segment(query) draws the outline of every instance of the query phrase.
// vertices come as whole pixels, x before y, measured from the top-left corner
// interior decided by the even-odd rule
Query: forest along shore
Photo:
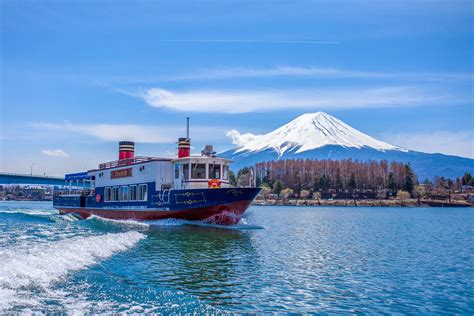
[[[420,183],[413,168],[408,164],[402,162],[372,161],[361,162],[349,159],[340,161],[326,160],[284,160],[263,162],[255,164],[255,184],[262,188],[254,203],[258,205],[291,205],[332,206],[422,206],[445,207],[468,207],[474,205],[474,177],[466,171],[463,176],[455,179],[447,179],[443,177],[435,177],[431,180],[427,179]],[[250,168],[244,168],[238,171],[235,185],[240,186],[252,185]]]
[[[334,199],[330,200],[296,199],[267,199],[266,201],[261,199],[256,199],[251,205],[270,206],[278,205],[283,206],[361,206],[368,207],[366,206],[381,207],[456,207],[473,207],[474,203],[470,203],[462,200],[452,200],[451,202],[443,200],[422,200],[418,201],[418,199],[377,199],[373,200],[369,199],[364,200]]]

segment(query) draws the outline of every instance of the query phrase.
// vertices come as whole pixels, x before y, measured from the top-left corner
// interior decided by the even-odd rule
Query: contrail
[[[340,42],[334,41],[311,41],[289,40],[239,40],[217,39],[185,39],[181,40],[157,40],[160,42],[184,42],[207,43],[246,43],[267,44],[340,44]]]

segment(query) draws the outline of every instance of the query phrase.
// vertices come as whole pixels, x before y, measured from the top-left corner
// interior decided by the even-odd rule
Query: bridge
[[[56,177],[52,176],[24,174],[10,173],[0,172],[0,184],[25,184],[46,185],[65,186],[65,177]]]

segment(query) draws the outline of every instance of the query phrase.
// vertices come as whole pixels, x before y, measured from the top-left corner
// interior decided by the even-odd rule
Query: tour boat
[[[217,157],[211,145],[207,145],[200,155],[190,156],[191,142],[189,136],[189,124],[186,138],[179,138],[177,158],[166,158],[135,156],[135,143],[130,141],[120,141],[119,146],[119,159],[111,162],[101,163],[97,169],[65,175],[67,189],[55,190],[53,205],[62,214],[71,214],[84,219],[93,215],[110,219],[148,221],[166,219],[170,218],[226,225],[236,224],[260,190],[249,183],[249,187],[232,187],[229,180],[229,159]]]

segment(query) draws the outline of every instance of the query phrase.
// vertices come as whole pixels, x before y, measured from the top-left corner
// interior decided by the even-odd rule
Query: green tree
[[[277,179],[273,184],[273,193],[274,193],[278,195],[279,198],[280,196],[280,194],[283,189],[283,182],[279,179]]]
[[[328,176],[324,174],[320,179],[319,184],[320,188],[322,188],[324,190],[328,190],[330,188],[331,184],[331,180],[330,180],[329,176]]]
[[[392,192],[396,192],[397,188],[397,187],[395,179],[393,172],[390,172],[388,176],[388,181],[387,185],[388,189]]]
[[[352,172],[350,176],[350,179],[348,183],[348,189],[350,189],[351,191],[355,191],[354,190],[357,186],[355,178],[355,174]]]
[[[406,163],[405,168],[405,172],[403,189],[411,194],[413,191],[415,179],[415,175],[410,165]]]
[[[463,176],[461,180],[462,182],[463,187],[465,185],[470,185],[473,179],[471,174],[467,172],[463,175]]]

